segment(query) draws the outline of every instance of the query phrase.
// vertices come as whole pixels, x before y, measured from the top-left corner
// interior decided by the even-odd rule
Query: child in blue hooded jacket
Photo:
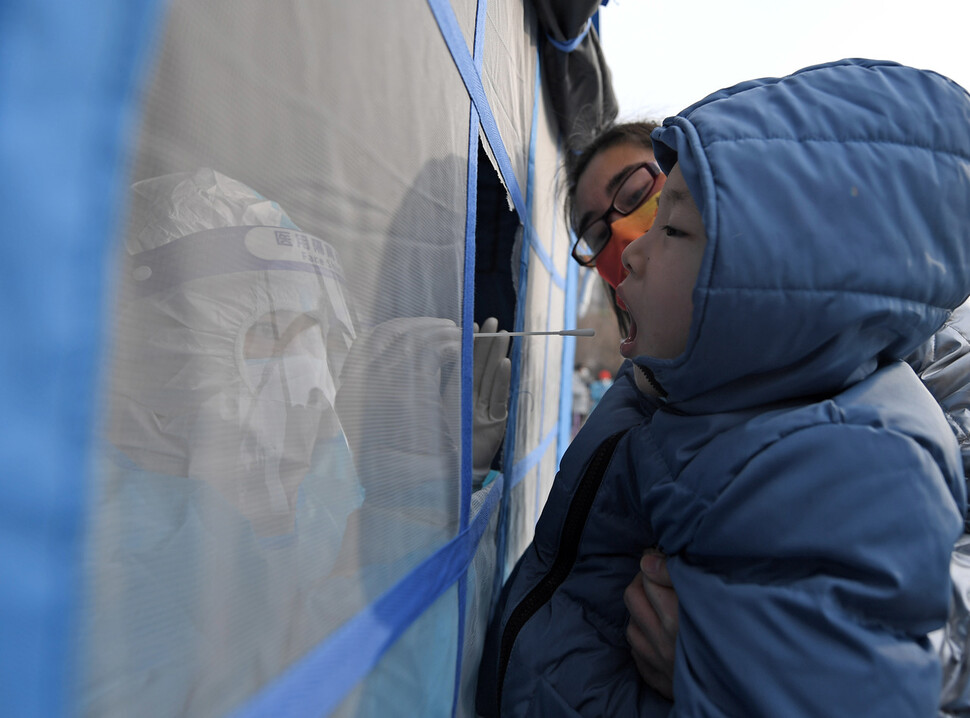
[[[668,177],[653,227],[622,253],[629,275],[617,290],[633,321],[620,350],[630,360],[567,452],[532,542],[505,585],[486,646],[479,686],[479,709],[484,715],[696,716],[933,716],[940,698],[941,665],[926,635],[946,621],[949,593],[948,562],[964,514],[965,488],[958,447],[941,409],[902,358],[929,338],[970,294],[970,98],[963,89],[939,75],[886,62],[849,60],[805,69],[786,78],[750,81],[716,93],[667,121],[653,134],[657,159]],[[680,606],[672,704],[641,682],[625,639],[624,587],[636,575],[643,546],[655,546],[665,554]]]

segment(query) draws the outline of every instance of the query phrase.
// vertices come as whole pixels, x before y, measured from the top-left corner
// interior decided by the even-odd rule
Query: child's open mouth
[[[627,337],[621,341],[620,348],[620,354],[627,358],[632,358],[634,350],[634,343],[637,336],[637,324],[631,315],[630,320],[630,329]]]

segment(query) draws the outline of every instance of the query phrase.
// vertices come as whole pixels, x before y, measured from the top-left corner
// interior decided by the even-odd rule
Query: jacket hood
[[[666,173],[678,162],[701,213],[709,239],[693,296],[693,320],[685,353],[667,361],[641,355],[634,361],[650,370],[668,394],[669,403],[691,413],[733,410],[806,396],[832,393],[874,371],[881,361],[902,357],[931,336],[970,292],[970,97],[964,89],[941,75],[888,62],[846,60],[807,68],[787,77],[753,80],[715,93],[666,121],[653,135],[657,159]]]

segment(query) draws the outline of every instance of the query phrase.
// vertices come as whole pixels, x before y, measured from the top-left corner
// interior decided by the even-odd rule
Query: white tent
[[[0,572],[0,704],[17,716],[316,715],[473,715],[478,658],[493,594],[525,547],[568,439],[573,339],[551,336],[517,338],[512,347],[511,403],[504,450],[483,488],[472,483],[472,322],[496,314],[508,329],[541,331],[573,326],[576,280],[556,189],[565,138],[539,61],[551,15],[522,0],[407,0],[384,2],[94,0],[76,6],[49,0],[12,0],[0,9],[0,177],[9,237],[0,249],[6,340],[0,344]],[[339,404],[350,366],[360,393]]]

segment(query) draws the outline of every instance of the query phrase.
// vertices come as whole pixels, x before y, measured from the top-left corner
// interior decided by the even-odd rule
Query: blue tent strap
[[[359,682],[371,672],[389,648],[420,615],[465,574],[504,490],[503,477],[498,477],[480,509],[468,527],[424,561],[384,594],[343,625],[232,714],[232,718],[248,718],[286,716],[293,718],[327,715],[333,711]]]
[[[552,36],[547,34],[547,39],[555,48],[564,53],[569,53],[576,49],[581,44],[588,34],[592,23],[591,19],[587,19],[583,29],[575,38],[562,42],[555,40]]]
[[[141,88],[154,53],[164,3],[100,0],[79,4],[42,0],[9,0],[0,9],[0,145],[3,157],[0,180],[6,205],[18,211],[5,213],[5,240],[0,254],[4,275],[0,292],[5,307],[18,307],[4,318],[7,338],[0,346],[0,477],[0,692],[4,716],[43,717],[72,714],[78,651],[74,640],[86,577],[82,558],[89,500],[92,439],[101,404],[98,378],[104,338],[105,302],[112,278],[108,273],[126,194],[129,141],[136,131],[141,108]]]
[[[472,491],[473,451],[473,408],[474,404],[473,369],[473,338],[468,329],[473,325],[474,315],[478,167],[478,149],[480,116],[473,102],[469,105],[468,161],[466,199],[466,225],[465,232],[462,325],[465,330],[462,337],[461,491],[460,530],[464,530],[468,523]],[[458,580],[457,651],[451,713],[453,718],[457,715],[460,702],[461,679],[463,667],[467,596],[467,569]],[[477,0],[473,46],[473,59],[476,73],[480,75],[483,59],[486,0]]]
[[[550,256],[535,238],[532,230],[532,219],[521,191],[485,93],[480,73],[473,58],[469,53],[463,34],[448,0],[427,0],[471,99],[480,116],[481,125],[492,151],[510,196],[521,221],[525,227],[528,241],[558,287],[564,288],[565,280],[557,270]]]
[[[545,455],[553,441],[558,435],[558,427],[553,427],[542,439],[537,446],[530,451],[527,455],[514,464],[510,477],[508,490],[510,490],[518,484],[528,473],[533,468],[538,464]]]
[[[507,493],[500,475],[474,521],[454,539],[426,560],[387,593],[345,624],[297,664],[258,694],[235,714],[235,718],[279,715],[323,715],[335,709],[357,683],[371,671],[394,641],[446,590],[464,577],[493,511]],[[447,0],[429,0],[429,5],[460,73],[472,102],[470,126],[474,127],[476,113],[527,234],[531,229],[531,213],[522,195],[484,91],[476,59],[470,56],[453,11]],[[530,242],[542,262],[551,268],[552,262],[539,244]],[[463,302],[463,321],[473,294],[466,292]],[[474,225],[472,216],[466,215],[466,237]],[[485,24],[476,21],[476,46]],[[463,450],[470,437],[470,430],[463,429]],[[330,677],[324,685],[318,680],[321,674]],[[466,259],[465,271],[467,288],[469,266]],[[463,364],[469,363],[463,346]]]
[[[459,530],[463,531],[468,525],[472,492],[473,450],[473,424],[472,409],[474,405],[472,332],[468,330],[473,322],[476,225],[478,114],[471,105],[467,175],[466,206],[466,231],[465,235],[462,321],[463,327],[461,353],[461,420],[460,510]],[[460,647],[464,641],[466,576],[463,572],[459,579],[458,600],[457,632],[459,649],[457,655],[455,685],[453,696],[452,717],[456,714],[460,684],[462,653]]]
[[[538,426],[542,432],[546,419],[546,393],[549,387],[548,380],[548,373],[550,365],[549,358],[550,347],[553,341],[552,336],[545,336],[543,340],[543,351],[539,407]],[[533,193],[535,171],[535,148],[538,131],[538,125],[539,93],[534,100],[529,158],[529,186],[528,193],[531,198]],[[534,524],[538,521],[539,512],[541,508],[542,488],[542,483],[538,476],[534,484],[535,499],[534,508]],[[551,307],[553,303],[553,291],[555,283],[561,291],[565,289],[564,285],[557,282],[550,282],[547,286],[546,306]],[[554,220],[549,244],[555,248],[558,225]],[[545,316],[545,331],[552,330],[552,314],[548,311]],[[537,71],[535,80],[536,88],[540,88],[540,77]],[[557,346],[562,347],[562,341],[555,341]],[[558,423],[558,410],[555,415],[555,422]],[[537,70],[541,64],[537,57]]]
[[[461,354],[461,407],[460,530],[464,529],[468,524],[472,492],[473,450],[473,412],[474,402],[473,369],[473,337],[470,329],[474,320],[474,295],[476,240],[478,153],[478,133],[479,115],[472,104],[469,113],[469,137],[466,200],[466,227],[464,251],[464,268],[462,314],[462,324],[463,328]],[[461,573],[458,585],[457,640],[458,644],[451,714],[455,716],[458,708],[460,691],[466,608],[466,573]]]
[[[537,47],[534,86],[532,136],[530,140],[528,185],[530,202],[527,215],[523,219],[525,237],[519,258],[518,293],[520,297],[527,297],[530,249],[536,250],[538,243],[532,239],[531,205],[538,109],[541,93],[541,66]],[[510,494],[510,488],[503,493],[496,542],[496,562],[493,580],[493,597],[497,597],[504,582]],[[515,440],[517,431],[519,402],[511,399],[504,446],[504,469],[510,476],[514,470]],[[516,337],[512,343],[510,388],[513,399],[518,397],[522,358],[522,337]],[[524,302],[520,301],[516,303],[515,331],[523,331],[525,313]]]
[[[529,223],[525,200],[521,192],[510,161],[485,93],[481,77],[469,52],[463,35],[449,0],[428,0],[428,3],[472,101],[480,116],[480,122],[499,168],[510,196],[522,222]]]
[[[561,273],[557,270],[551,257],[544,247],[541,245],[535,232],[532,231],[527,233],[528,243],[549,274],[552,281],[559,289],[565,290],[565,280]]]
[[[461,380],[461,407],[473,406],[473,338],[470,329],[474,320],[474,296],[476,241],[478,165],[478,140],[479,114],[473,101],[469,108],[469,125],[466,188],[466,213],[462,294],[462,325],[465,330],[462,335],[461,360],[462,371]],[[471,493],[472,455],[472,428],[471,413],[463,409],[461,417],[461,506],[460,527],[464,528],[467,524]],[[482,64],[483,26],[485,0],[478,0],[476,15],[475,48],[474,63],[477,71]]]
[[[565,337],[563,344],[560,405],[559,434],[557,453],[557,463],[562,457],[572,437],[572,378],[575,359],[576,337]],[[565,300],[564,325],[570,327],[576,326],[577,320],[577,296],[579,265],[570,258],[567,262]]]

